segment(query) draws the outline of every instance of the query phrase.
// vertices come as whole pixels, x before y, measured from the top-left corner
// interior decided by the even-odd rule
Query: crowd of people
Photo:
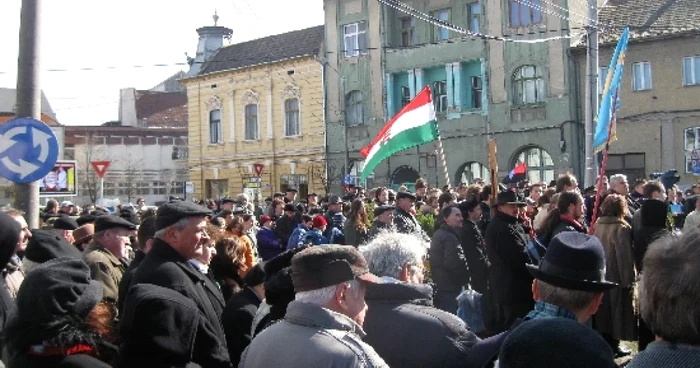
[[[580,191],[577,178],[567,172],[551,183],[520,183],[512,187],[475,184],[436,189],[420,178],[414,190],[348,187],[343,196],[310,194],[300,200],[294,187],[260,202],[244,195],[212,201],[172,200],[158,207],[124,206],[112,214],[102,208],[77,208],[73,203],[50,201],[41,219],[42,229],[29,229],[23,212],[7,207],[0,212],[0,262],[5,265],[0,280],[0,358],[7,367],[282,367],[616,367],[615,359],[631,353],[620,341],[637,341],[638,353],[627,363],[631,367],[700,367],[700,310],[695,306],[700,294],[700,200],[700,184],[684,197],[673,183],[639,181],[630,186],[624,174],[598,178],[599,186]]]

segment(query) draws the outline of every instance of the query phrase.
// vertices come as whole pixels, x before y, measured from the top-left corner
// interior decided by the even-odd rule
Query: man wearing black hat
[[[274,229],[275,233],[279,239],[281,244],[288,244],[290,236],[294,230],[301,221],[297,221],[297,211],[295,206],[290,203],[284,204],[284,212],[283,216],[276,221],[276,225]]]
[[[164,204],[157,210],[155,239],[153,245],[136,272],[132,284],[155,284],[178,292],[196,302],[204,328],[199,328],[196,333],[192,361],[204,367],[231,367],[226,344],[226,340],[220,320],[225,303],[219,290],[207,277],[193,267],[188,261],[196,256],[198,250],[207,244],[209,237],[206,231],[206,217],[211,215],[211,211],[194,203],[186,201],[177,201]],[[129,304],[129,294],[124,304]]]
[[[461,236],[462,245],[469,270],[470,284],[472,288],[483,295],[488,291],[488,274],[489,262],[484,243],[484,238],[481,232],[479,224],[482,218],[482,213],[479,199],[473,195],[468,199],[460,203],[457,207],[462,211],[463,221]]]
[[[222,322],[225,331],[229,353],[233,365],[238,364],[241,355],[252,339],[251,328],[258,308],[265,296],[265,291],[264,284],[265,278],[264,263],[257,263],[254,267],[247,271],[243,278],[245,285],[243,289],[236,293],[228,300],[222,316]]]
[[[71,244],[75,242],[72,234],[73,230],[77,229],[79,227],[78,223],[74,219],[69,216],[65,215],[59,215],[53,222],[52,232],[57,235],[62,237]]]
[[[394,217],[394,213],[395,207],[387,205],[379,205],[374,208],[374,215],[375,219],[373,224],[369,231],[369,237],[370,239],[374,238],[377,234],[383,230],[388,230],[393,228]]]
[[[398,232],[407,234],[419,232],[422,232],[421,228],[418,222],[412,212],[414,209],[414,204],[416,200],[416,196],[409,192],[405,191],[401,191],[397,193],[397,204],[394,213],[394,224],[396,227]]]
[[[486,249],[491,266],[489,270],[489,280],[490,288],[493,292],[494,303],[497,309],[494,321],[493,332],[505,331],[518,318],[524,317],[532,308],[533,302],[531,290],[532,284],[532,278],[526,267],[529,260],[526,251],[528,237],[526,232],[518,220],[518,213],[520,208],[526,206],[526,203],[519,200],[515,192],[506,189],[497,195],[497,206],[488,225],[486,232]]]
[[[130,237],[136,229],[136,225],[126,220],[116,216],[101,216],[96,219],[94,227],[95,232],[93,236],[93,241],[84,254],[84,260],[88,265],[90,269],[92,278],[102,284],[104,289],[104,300],[116,304],[119,299],[119,285],[126,270],[125,264],[121,261],[127,257],[127,246],[130,245]]]
[[[297,188],[294,187],[290,187],[286,189],[284,199],[285,203],[289,203],[295,205],[296,197],[298,192]]]
[[[365,334],[362,327],[367,309],[365,302],[366,282],[373,283],[381,282],[377,277],[369,273],[365,259],[353,246],[325,246],[308,248],[292,257],[292,278],[296,294],[295,300],[289,304],[284,320],[272,325],[257,335],[242,355],[240,367],[386,367],[386,364],[373,348],[360,340]]]
[[[221,204],[219,210],[219,212],[226,210],[233,212],[234,207],[236,203],[235,199],[230,198],[226,197],[221,199]]]

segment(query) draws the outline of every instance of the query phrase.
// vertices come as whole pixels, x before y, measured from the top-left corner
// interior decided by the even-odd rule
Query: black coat
[[[414,233],[420,233],[422,230],[419,223],[416,219],[412,214],[407,212],[400,208],[396,208],[394,211],[394,224],[396,228],[399,233],[409,234]]]
[[[276,221],[276,225],[274,231],[275,235],[279,238],[281,244],[288,244],[289,239],[293,231],[297,226],[299,222],[296,221],[296,216],[291,218],[285,214]]]
[[[112,366],[89,355],[81,354],[75,354],[77,355],[63,356],[53,356],[41,357],[25,355],[19,356],[8,364],[8,367],[37,368],[55,367],[62,368],[109,368]]]
[[[533,278],[526,268],[529,259],[526,253],[528,237],[522,226],[515,217],[496,211],[489,224],[486,233],[486,249],[491,266],[489,270],[489,276],[490,290],[492,290],[495,302],[499,304],[515,304],[531,302],[533,298],[531,290]]]
[[[137,250],[134,257],[133,261],[129,265],[125,272],[119,285],[118,303],[117,304],[118,310],[121,312],[123,308],[123,304],[127,294],[132,282],[134,276],[138,267],[146,256],[146,254],[140,250]]]
[[[438,291],[453,292],[460,292],[463,286],[467,285],[469,281],[469,270],[462,246],[460,237],[457,230],[447,225],[443,225],[433,235],[429,252],[431,271],[432,276]]]
[[[205,324],[205,328],[198,329],[195,341],[195,355],[193,361],[203,366],[210,367],[231,367],[226,345],[226,341],[220,319],[224,304],[223,298],[220,292],[207,277],[198,271],[170,246],[160,239],[155,239],[152,248],[138,268],[133,278],[132,285],[148,283],[164,287],[178,292],[194,301],[197,305]]]
[[[484,294],[488,288],[488,271],[490,263],[484,245],[484,238],[479,228],[479,224],[473,222],[465,219],[462,228],[462,245],[469,269],[470,277],[470,284],[475,291]]]
[[[239,363],[241,355],[252,339],[251,330],[252,324],[258,308],[261,303],[261,299],[250,288],[246,287],[231,297],[227,303],[222,317],[224,329],[226,336],[229,353],[231,360],[234,365]]]
[[[366,315],[363,328],[367,335],[363,341],[371,345],[390,367],[464,367],[466,362],[470,362],[470,349],[478,340],[475,334],[468,330],[463,322],[456,316],[433,307],[432,300],[432,291],[430,286],[401,283],[386,283],[382,284],[368,284],[365,299],[369,309]],[[391,338],[387,337],[387,331],[391,331]]]

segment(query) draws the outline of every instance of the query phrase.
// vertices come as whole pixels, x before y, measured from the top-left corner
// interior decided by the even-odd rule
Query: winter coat
[[[329,239],[325,237],[319,229],[312,229],[307,231],[302,241],[302,244],[318,245],[327,244],[331,243]]]
[[[119,285],[119,297],[117,305],[119,311],[121,311],[123,307],[124,301],[131,285],[134,275],[138,267],[146,256],[146,254],[140,250],[136,250],[134,258],[129,265],[126,270]]]
[[[467,361],[471,363],[470,356],[471,347],[479,340],[457,316],[433,307],[432,296],[432,289],[427,285],[401,283],[396,281],[380,284],[368,284],[365,298],[368,308],[363,327],[367,334],[364,341],[373,347],[390,367],[463,367]],[[391,338],[387,338],[387,331],[391,331]]]
[[[9,293],[14,300],[25,277],[25,274],[21,267],[22,263],[20,259],[14,254],[3,270],[2,275],[5,281],[6,286]]]
[[[350,318],[342,314],[334,312],[317,305],[293,300],[289,305],[284,319],[268,327],[257,335],[242,355],[239,367],[287,367],[324,368],[328,367],[341,368],[358,368],[389,367],[371,346],[361,341],[366,334],[359,325]]]
[[[155,239],[152,248],[136,271],[132,285],[145,284],[152,284],[160,286],[176,291],[195,302],[198,308],[199,315],[203,322],[203,328],[198,329],[195,337],[194,346],[195,356],[191,359],[200,365],[208,367],[230,367],[230,362],[225,337],[221,323],[221,314],[225,305],[221,292],[209,279],[190,264],[182,256],[163,240]],[[129,296],[124,303],[129,303]]]
[[[666,367],[687,368],[700,366],[700,350],[697,346],[693,346],[685,344],[678,344],[665,341],[656,341],[649,344],[645,350],[639,352],[630,362],[626,367],[633,368],[647,368]]]
[[[488,269],[490,265],[484,244],[484,239],[477,223],[465,219],[462,228],[462,246],[469,270],[470,284],[473,289],[482,294],[486,293],[488,286]]]
[[[296,216],[290,217],[285,214],[276,221],[276,225],[274,229],[274,232],[277,236],[281,244],[288,244],[290,236],[299,223],[296,220]]]
[[[459,293],[469,282],[469,270],[462,246],[458,230],[447,225],[443,225],[433,234],[429,251],[429,258],[432,276],[438,291],[445,292],[455,292]]]
[[[92,279],[98,281],[102,284],[104,292],[103,299],[113,303],[118,303],[119,286],[126,269],[125,265],[119,259],[103,246],[95,240],[86,251],[83,256],[85,263],[89,266]]]
[[[394,225],[392,224],[387,224],[375,219],[373,224],[369,231],[368,236],[368,240],[370,240],[374,238],[380,231],[384,230],[395,229]]]
[[[394,211],[394,224],[396,227],[398,232],[406,234],[417,233],[421,232],[422,230],[416,218],[411,213],[407,212],[400,208],[396,208]]]
[[[631,227],[622,219],[611,217],[601,217],[596,223],[594,235],[599,238],[604,248],[606,259],[606,280],[621,285],[604,293],[603,301],[594,317],[596,330],[619,340],[637,340],[637,323],[633,303],[633,284],[635,279],[634,262],[631,234]]]
[[[298,224],[294,230],[289,238],[288,243],[286,243],[286,249],[293,249],[301,246],[304,244],[303,242],[309,229],[303,224]]]
[[[252,243],[246,234],[240,236],[236,235],[232,235],[239,243],[241,245],[245,247],[244,264],[246,269],[250,269],[257,261],[254,254],[255,253],[253,247]]]
[[[515,217],[496,211],[493,215],[486,232],[486,249],[491,266],[489,270],[489,282],[490,288],[493,292],[494,301],[499,304],[515,304],[532,302],[532,282],[533,278],[525,266],[530,262],[526,252],[528,237],[522,226]]]
[[[229,355],[233,364],[237,365],[243,352],[253,338],[251,328],[258,308],[262,301],[258,295],[250,288],[246,287],[234,295],[229,299],[223,312],[222,321],[227,341]]]
[[[86,354],[74,354],[76,355],[65,356],[61,355],[55,356],[37,356],[23,355],[14,357],[7,365],[9,367],[36,368],[57,367],[86,368],[110,368],[112,366],[96,358]]]
[[[259,254],[263,261],[266,261],[273,258],[285,250],[273,231],[273,230],[263,227],[261,227],[257,233],[257,245]]]
[[[344,232],[345,244],[348,245],[352,245],[356,247],[368,241],[369,237],[369,228],[362,231],[357,228],[353,220],[347,217],[343,228]]]

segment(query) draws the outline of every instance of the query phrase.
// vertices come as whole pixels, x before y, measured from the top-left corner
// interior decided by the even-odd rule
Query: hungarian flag
[[[422,91],[382,128],[370,145],[360,150],[365,159],[364,167],[360,176],[361,181],[365,180],[373,171],[379,163],[391,156],[403,150],[436,140],[439,134],[431,92],[428,85]]]
[[[527,173],[527,168],[525,163],[518,163],[513,170],[511,170],[507,177],[504,178],[502,182],[504,184],[517,183],[527,178],[526,171]]]

